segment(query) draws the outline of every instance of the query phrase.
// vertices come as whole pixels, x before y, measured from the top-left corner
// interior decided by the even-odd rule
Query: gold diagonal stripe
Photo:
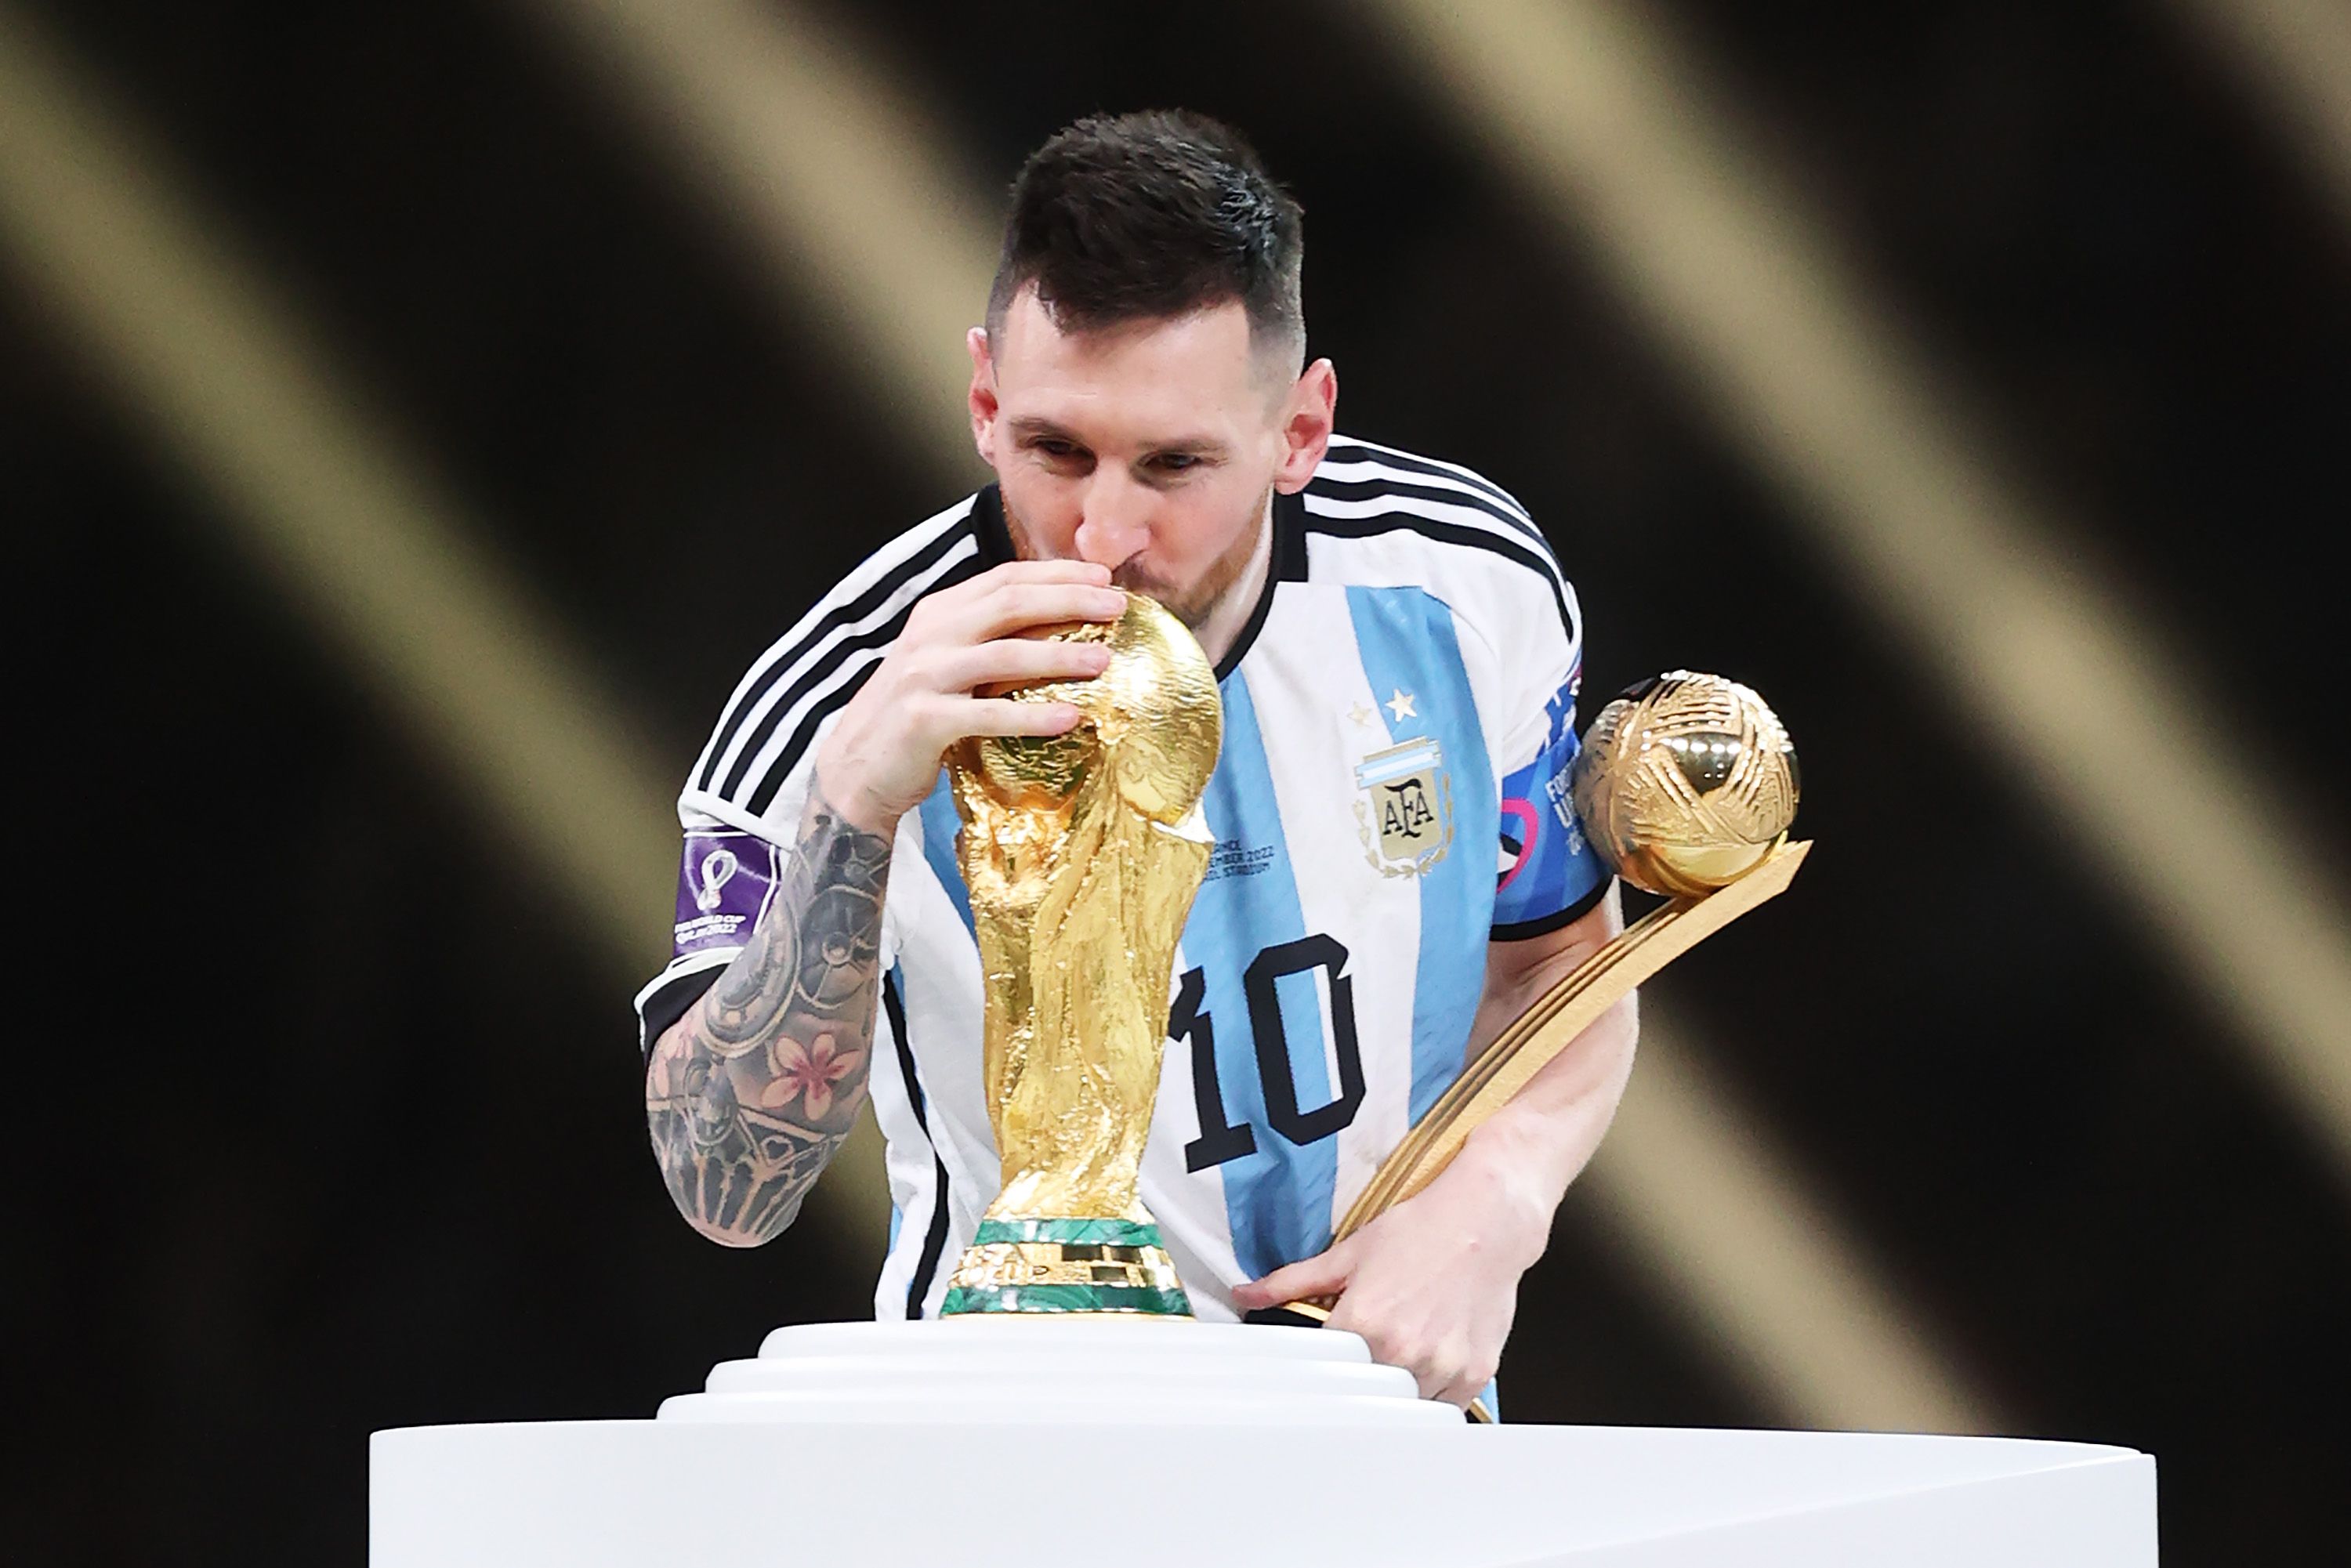
[[[2170,0],[2170,6],[2193,31],[2197,41],[2212,43],[2243,79],[2247,108],[2271,121],[2292,152],[2302,159],[2347,234],[2351,232],[2351,6],[2341,0]]]
[[[0,232],[19,273],[120,401],[204,495],[223,537],[397,713],[496,830],[558,887],[615,978],[611,1050],[628,1050],[624,998],[660,962],[677,855],[672,782],[549,613],[480,543],[486,533],[416,455],[402,450],[226,233],[198,209],[151,146],[11,7],[0,5]],[[875,1256],[887,1221],[886,1188],[870,1116],[815,1206],[854,1258]]]
[[[1840,1428],[1988,1434],[2011,1429],[1990,1402],[1961,1375],[1874,1264],[1855,1250],[1848,1229],[1756,1121],[1726,1099],[1669,1009],[1645,997],[1638,1064],[1611,1134],[1577,1186],[1580,1197],[1596,1204],[1623,1247],[1680,1312],[1686,1330],[1756,1396],[1794,1423]]]
[[[979,322],[997,248],[980,183],[943,152],[951,139],[847,47],[790,7],[733,0],[517,0],[660,137],[680,177],[702,188],[775,276],[780,321],[795,340],[808,322],[820,327],[822,373],[841,375],[904,440],[904,450],[950,489],[974,488],[987,477],[973,449],[964,396],[970,371],[964,334]]]
[[[1785,496],[1827,562],[2063,823],[2090,865],[2224,1015],[2280,1096],[2351,1182],[2351,921],[2307,844],[2321,841],[2276,788],[2259,737],[2234,725],[2192,668],[2100,583],[2110,579],[2075,546],[2069,557],[2049,507],[2028,493],[1887,309],[1840,262],[1821,225],[1692,62],[1634,7],[1604,0],[1483,0],[1477,5],[1376,0],[1402,57],[1576,248],[1594,256],[1659,345],[1674,358],[1727,435]]]

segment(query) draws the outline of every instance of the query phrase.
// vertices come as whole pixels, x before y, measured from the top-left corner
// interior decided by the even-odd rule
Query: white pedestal
[[[2154,1461],[2129,1450],[2065,1443],[1876,1435],[1462,1425],[1451,1410],[1413,1400],[1408,1376],[1371,1364],[1359,1339],[1328,1332],[1156,1323],[967,1321],[778,1330],[758,1361],[721,1364],[705,1393],[668,1401],[657,1420],[429,1427],[381,1432],[372,1437],[371,1559],[377,1568],[706,1568],[1064,1560],[1142,1568],[1209,1564],[1689,1567],[1731,1564],[2155,1568]]]

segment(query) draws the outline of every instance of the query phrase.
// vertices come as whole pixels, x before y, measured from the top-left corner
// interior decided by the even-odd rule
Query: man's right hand
[[[971,736],[1054,736],[1072,728],[1081,717],[1074,706],[974,695],[983,686],[1098,676],[1110,662],[1107,645],[1022,635],[1043,627],[1075,622],[1112,622],[1125,611],[1125,595],[1112,587],[1109,569],[1080,561],[1014,561],[920,601],[881,664],[842,713],[819,752],[815,777],[824,799],[855,827],[884,836],[935,788],[942,755],[954,742]]]

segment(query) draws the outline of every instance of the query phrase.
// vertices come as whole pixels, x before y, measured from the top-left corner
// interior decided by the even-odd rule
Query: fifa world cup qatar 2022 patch
[[[740,946],[771,899],[778,872],[776,846],[757,835],[735,831],[693,831],[685,834],[674,933],[674,949],[679,956],[714,946]]]

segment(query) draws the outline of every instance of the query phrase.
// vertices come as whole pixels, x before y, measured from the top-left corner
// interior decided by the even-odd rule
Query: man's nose
[[[1149,541],[1148,513],[1150,495],[1123,474],[1098,475],[1085,495],[1081,517],[1073,540],[1078,557],[1084,561],[1115,570],[1144,550]]]

